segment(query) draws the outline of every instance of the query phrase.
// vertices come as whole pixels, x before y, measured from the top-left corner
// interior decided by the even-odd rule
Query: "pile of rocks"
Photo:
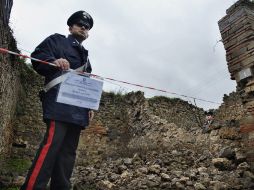
[[[194,166],[184,169],[180,166],[183,165],[177,161],[177,158],[172,158],[172,155],[164,153],[165,158],[152,160],[148,161],[143,159],[138,156],[131,158],[120,159],[102,164],[94,167],[77,168],[76,172],[74,176],[78,174],[80,178],[76,178],[75,182],[74,189],[80,189],[84,190],[90,188],[105,190],[110,189],[123,189],[121,190],[129,189],[131,190],[138,189],[201,189],[253,189],[253,180],[254,175],[250,171],[248,164],[245,162],[241,163],[235,170],[226,170],[220,171],[217,167]]]
[[[218,153],[218,157],[215,157],[206,145],[199,147],[193,143],[187,141],[183,142],[177,142],[175,138],[170,137],[172,142],[176,142],[167,148],[149,151],[144,154],[135,153],[133,157],[129,158],[121,158],[114,160],[109,160],[85,167],[79,166],[76,169],[73,176],[74,188],[78,190],[93,189],[99,189],[103,190],[112,189],[120,189],[124,190],[128,189],[132,190],[137,189],[207,189],[254,189],[254,176],[250,169],[249,165],[245,161],[245,157],[237,148],[225,147]]]
[[[121,190],[158,189],[195,189],[199,190],[206,189],[254,189],[254,176],[247,162],[245,156],[241,151],[241,136],[239,133],[239,125],[230,126],[224,125],[213,127],[210,133],[206,134],[202,134],[201,130],[198,126],[194,127],[190,130],[167,121],[154,114],[147,104],[139,116],[139,119],[135,118],[135,114],[129,116],[130,120],[129,124],[131,128],[132,138],[127,143],[123,151],[129,152],[129,157],[123,157],[103,159],[89,165],[77,165],[72,179],[75,190],[96,189],[100,190],[115,189]]]

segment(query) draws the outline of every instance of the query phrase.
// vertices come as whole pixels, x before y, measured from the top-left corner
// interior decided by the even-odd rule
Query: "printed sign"
[[[57,98],[57,102],[71,105],[96,110],[98,110],[102,92],[103,82],[103,81],[97,79],[91,78],[73,73],[68,73],[66,79],[61,83]]]

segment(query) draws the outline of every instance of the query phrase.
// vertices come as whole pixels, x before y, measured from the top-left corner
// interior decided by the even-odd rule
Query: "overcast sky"
[[[153,87],[177,93],[221,103],[223,96],[235,90],[236,82],[231,80],[228,72],[224,47],[221,42],[217,43],[221,38],[217,22],[226,14],[226,10],[236,1],[232,0],[110,0],[53,0],[46,0],[40,1],[30,0],[20,1],[14,1],[10,23],[20,49],[25,53],[32,52],[37,45],[48,36],[55,33],[68,35],[67,19],[75,11],[84,10],[91,14],[94,20],[94,26],[90,32],[90,36],[83,44],[88,50],[94,73],[102,76]],[[119,92],[124,92],[138,89],[145,92],[146,97],[161,95],[173,97],[177,96],[121,84],[104,82],[104,90]],[[198,106],[208,109],[217,107],[219,105],[197,101]],[[194,102],[191,98],[185,100]]]

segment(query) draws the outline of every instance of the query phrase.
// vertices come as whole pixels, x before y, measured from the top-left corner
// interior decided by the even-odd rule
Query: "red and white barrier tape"
[[[83,72],[80,74],[88,75],[93,77],[105,79],[117,82],[134,86],[148,89],[152,90],[166,93],[183,97],[188,98],[192,98],[192,99],[201,101],[216,104],[221,104],[216,102],[206,100],[199,98],[189,96],[180,94],[174,92],[170,92],[166,90],[159,89],[152,87],[142,85],[128,82],[115,79],[106,77],[104,77],[97,75],[89,73]],[[7,49],[1,48],[0,49],[0,53],[7,53],[11,54],[25,58],[27,58],[38,62],[44,64],[46,64],[56,67],[58,66],[53,63],[52,63],[45,61],[41,60],[25,55],[14,52]],[[70,71],[73,71],[71,68]]]

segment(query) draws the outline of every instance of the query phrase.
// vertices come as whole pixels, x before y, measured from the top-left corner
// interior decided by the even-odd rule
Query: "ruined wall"
[[[241,94],[241,99],[246,112],[245,116],[241,120],[241,127],[240,131],[244,137],[245,146],[245,150],[248,155],[248,160],[251,164],[251,167],[254,168],[254,154],[253,150],[254,138],[254,98],[253,94],[254,90],[254,29],[254,2],[251,0],[239,0],[226,11],[226,15],[218,22],[225,50],[226,50],[226,57],[229,71],[231,75],[231,79],[236,80],[238,92]]]
[[[0,54],[0,114],[0,156],[8,153],[10,149],[12,133],[12,127],[13,117],[15,113],[16,107],[16,103],[18,98],[19,88],[20,84],[19,77],[20,64],[16,64],[20,62],[16,57],[5,54]],[[17,51],[16,43],[13,37],[11,30],[8,25],[12,4],[12,0],[7,1],[5,0],[0,0],[0,48],[7,48],[13,51]]]
[[[141,121],[145,110],[149,110],[154,116],[163,117],[170,122],[174,123],[179,126],[189,129],[194,127],[198,127],[196,110],[199,110],[202,114],[202,109],[198,109],[184,101],[177,99],[172,99],[159,97],[148,100],[146,100],[142,92],[138,92],[125,95],[118,95],[111,93],[103,93],[99,111],[95,113],[95,118],[88,128],[84,130],[81,136],[79,151],[80,158],[93,154],[94,157],[88,160],[82,160],[83,164],[88,163],[96,157],[103,158],[120,156],[125,152],[118,150],[123,150],[126,145],[132,138],[133,133],[140,134],[143,132],[138,129],[143,129],[144,123],[139,121]],[[18,105],[19,109],[14,130],[14,141],[12,150],[13,156],[26,159],[27,158],[32,159],[38,145],[45,129],[45,125],[42,121],[42,112],[40,102],[37,94],[42,85],[42,79],[30,69],[26,69],[25,74],[22,74],[22,81],[31,81],[28,83],[23,83],[23,89],[21,94],[22,98]]]
[[[226,121],[235,120],[239,121],[244,115],[246,112],[242,103],[240,94],[238,93],[240,92],[233,92],[228,95],[225,94],[223,98],[223,103],[221,104],[216,112],[216,118],[219,120]]]
[[[164,97],[156,97],[148,100],[151,109],[155,115],[159,116],[164,119],[171,123],[174,123],[186,129],[190,129],[194,127],[197,127],[202,125],[204,111],[183,100],[176,98],[171,99]]]
[[[10,128],[6,128],[10,131],[10,137],[8,142],[5,137],[2,137],[6,144],[8,144],[10,154],[9,152],[8,157],[0,158],[0,189],[6,187],[11,187],[18,183],[18,187],[24,182],[19,179],[23,179],[26,174],[37,149],[40,142],[43,137],[44,132],[46,128],[45,124],[42,121],[42,112],[40,103],[38,95],[38,92],[42,86],[43,81],[41,77],[39,77],[29,65],[23,64],[22,63],[19,74],[20,82],[18,97],[18,100],[15,100],[16,97],[7,97],[11,99],[4,99],[9,102],[14,101],[13,104],[15,104],[15,116],[11,115],[9,116],[12,122]]]
[[[21,77],[20,75],[22,85],[21,89],[19,102],[17,104],[17,112],[15,121],[13,124],[13,137],[14,135],[12,146],[12,157],[16,157],[15,155],[20,158],[25,159],[31,159],[34,155],[35,152],[38,147],[38,145],[43,137],[46,127],[42,119],[42,114],[41,103],[39,99],[38,93],[43,86],[43,79],[29,66],[24,65],[21,71]]]
[[[1,14],[0,12],[1,16],[1,21],[3,25],[4,23],[4,26],[7,26],[8,25],[11,12],[11,9],[13,4],[13,0],[1,0],[0,2],[1,12],[0,10]]]
[[[87,164],[93,161],[121,156],[128,153],[125,148],[126,144],[133,138],[133,134],[139,135],[143,133],[144,128],[149,129],[144,122],[144,112],[148,113],[156,118],[165,119],[168,123],[173,123],[182,128],[189,130],[200,128],[204,120],[204,110],[196,107],[180,99],[174,99],[163,97],[156,97],[146,100],[142,92],[137,92],[124,95],[119,95],[112,93],[103,93],[99,111],[95,113],[95,117],[88,128],[82,132],[78,154],[80,159],[78,159],[78,164]],[[45,125],[42,120],[42,114],[41,105],[38,96],[38,92],[43,85],[43,80],[31,68],[26,68],[22,74],[23,88],[21,95],[21,100],[18,105],[18,116],[15,123],[14,134],[14,141],[12,150],[15,157],[27,159],[32,159],[39,143],[42,138],[45,129]],[[216,118],[219,120],[239,120],[243,114],[243,110],[238,95],[232,92],[229,96],[225,96],[224,102],[216,112]],[[91,159],[81,159],[88,156]]]
[[[141,136],[148,131],[153,130],[151,124],[151,117],[158,126],[162,124],[157,120],[164,120],[169,123],[173,123],[179,127],[188,131],[195,131],[201,128],[205,119],[204,110],[196,107],[180,99],[172,99],[165,97],[156,97],[149,99],[145,99],[141,93],[132,93],[125,96],[119,96],[112,94],[105,93],[102,99],[102,103],[100,107],[100,111],[96,114],[95,119],[89,128],[83,132],[80,142],[78,164],[85,165],[90,162],[98,162],[101,158],[106,159],[113,159],[114,157],[127,156],[134,152],[134,150],[130,150],[125,146],[136,136]],[[215,113],[215,119],[221,123],[224,126],[231,125],[229,126],[237,125],[244,114],[244,110],[238,93],[233,92],[228,95],[225,95],[223,103]],[[229,123],[233,121],[236,123]],[[84,158],[91,158],[89,159],[82,159]],[[224,128],[224,132],[227,133]]]

